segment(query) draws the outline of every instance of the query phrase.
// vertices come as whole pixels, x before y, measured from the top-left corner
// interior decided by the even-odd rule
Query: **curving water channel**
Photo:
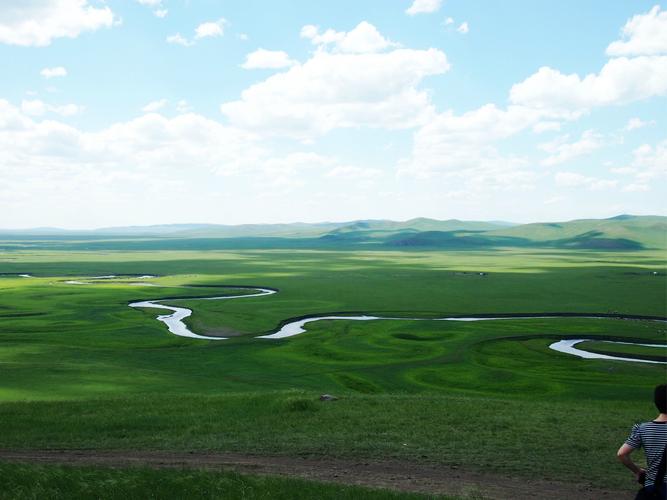
[[[255,337],[263,339],[282,339],[294,336],[306,332],[305,325],[319,321],[330,320],[363,321],[383,320],[402,321],[457,321],[470,322],[475,321],[564,318],[562,315],[521,316],[477,317],[473,316],[465,317],[424,318],[387,317],[366,315],[351,316],[335,315],[302,318],[286,323],[277,331],[273,333]],[[170,332],[176,335],[191,338],[207,340],[226,340],[228,337],[217,337],[200,335],[193,332],[186,325],[183,320],[192,314],[192,310],[187,308],[166,305],[161,303],[171,299],[134,302],[128,305],[135,308],[154,308],[170,310],[171,314],[158,316],[157,320],[166,324]],[[575,339],[563,340],[550,344],[549,349],[587,359],[600,359],[657,364],[665,364],[665,362],[593,353],[573,347],[578,343],[590,340],[600,340],[599,339]],[[227,296],[192,298],[187,300],[224,300],[254,297],[275,294],[277,290],[265,288],[253,288],[257,293],[251,294]],[[667,345],[604,341],[613,344],[626,344],[660,348],[665,348]],[[589,318],[594,319],[610,319],[604,316],[584,315],[576,315],[572,314],[565,317]]]
[[[586,351],[576,348],[575,345],[587,341],[602,342],[612,344],[619,344],[640,346],[656,348],[666,348],[667,345],[657,344],[632,343],[626,342],[601,340],[593,338],[587,338],[585,339],[574,339],[562,340],[551,344],[549,347],[556,351],[586,359],[601,359],[621,361],[639,362],[653,364],[667,364],[663,361],[649,360],[608,355]]]
[[[169,299],[163,299],[159,300],[134,302],[129,304],[130,307],[137,308],[153,308],[171,310],[172,314],[158,316],[157,320],[166,324],[169,331],[174,334],[179,336],[207,340],[226,340],[226,337],[216,337],[200,335],[193,332],[186,325],[183,320],[192,314],[192,310],[187,308],[172,306],[161,303]],[[212,297],[190,298],[187,300],[226,300],[230,299],[254,297],[273,294],[277,292],[276,290],[263,288],[255,288],[259,293],[239,295]]]

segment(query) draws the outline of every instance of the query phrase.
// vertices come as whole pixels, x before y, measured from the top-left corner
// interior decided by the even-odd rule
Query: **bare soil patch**
[[[300,457],[220,453],[144,451],[50,450],[0,450],[0,461],[11,462],[25,462],[33,464],[50,464],[115,467],[192,468],[231,470],[243,473],[295,477],[312,480],[395,490],[399,491],[468,496],[475,498],[526,500],[531,499],[561,500],[567,498],[575,498],[580,500],[621,499],[635,497],[631,492],[598,488],[594,485],[578,484],[558,481],[507,477],[496,473],[485,473],[447,466],[402,461],[350,460],[306,456]]]

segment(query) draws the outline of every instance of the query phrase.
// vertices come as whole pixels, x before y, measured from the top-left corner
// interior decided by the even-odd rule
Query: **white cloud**
[[[444,23],[445,26],[449,26],[453,25],[455,21],[454,20],[452,17],[447,17],[444,22]]]
[[[312,25],[307,25],[302,28],[300,34],[302,38],[310,39],[313,44],[320,46],[325,46],[333,44],[335,51],[347,53],[373,53],[381,51],[390,47],[394,47],[399,45],[383,37],[379,32],[376,27],[366,21],[362,21],[352,30],[348,32],[339,32],[329,29],[322,33],[319,32],[319,27]]]
[[[199,39],[209,37],[219,37],[223,36],[224,32],[224,27],[227,22],[224,18],[220,18],[219,20],[210,22],[206,22],[199,25],[195,30],[195,39]]]
[[[463,22],[458,26],[457,31],[462,34],[467,34],[469,31],[469,27],[468,22]]]
[[[566,171],[564,172],[557,172],[554,176],[556,185],[560,187],[584,187],[596,191],[614,189],[618,185],[618,181],[614,180],[604,179],[586,176],[579,173]]]
[[[578,187],[583,186],[589,183],[589,178],[581,174],[573,172],[557,172],[554,176],[557,185],[561,187]]]
[[[398,171],[399,175],[421,179],[433,179],[442,182],[450,196],[459,199],[470,199],[472,195],[480,196],[489,191],[524,191],[533,189],[539,175],[531,169],[527,158],[501,153],[496,146],[496,142],[514,135],[530,127],[540,120],[540,112],[529,108],[512,106],[504,110],[489,104],[459,116],[450,111],[437,115],[414,134],[414,144],[411,157],[400,162]]]
[[[117,123],[98,131],[87,132],[52,119],[31,118],[6,101],[0,100],[0,203],[6,216],[4,224],[34,226],[43,223],[82,225],[90,227],[118,224],[119,219],[146,225],[160,219],[181,222],[208,212],[224,211],[232,214],[249,194],[243,194],[252,171],[258,172],[260,163],[268,156],[264,146],[255,136],[195,114],[185,114],[169,119],[156,114],[146,114],[134,119]],[[224,193],[224,199],[214,197]],[[175,198],[184,203],[174,203]]]
[[[283,51],[273,51],[260,48],[246,56],[246,60],[242,66],[245,69],[278,69],[292,66],[297,63],[297,62],[289,58],[288,54]]]
[[[48,104],[38,99],[32,100],[23,100],[21,104],[21,111],[27,115],[34,116],[41,116],[49,112],[57,114],[66,117],[75,115],[80,113],[83,111],[83,107],[75,104],[53,105]]]
[[[191,41],[181,35],[180,33],[176,33],[176,34],[168,36],[166,40],[168,43],[173,44],[181,45],[187,47],[194,45],[194,42]]]
[[[649,186],[645,184],[631,183],[624,187],[622,191],[629,192],[646,192],[650,191],[650,190]]]
[[[55,39],[64,37],[75,38],[85,31],[94,31],[100,28],[113,26],[114,16],[109,6],[99,7],[92,7],[87,0],[4,0],[0,6],[0,43],[23,46],[48,46]]]
[[[65,117],[72,116],[79,114],[84,110],[83,106],[78,105],[70,103],[70,104],[50,106],[49,110],[55,113]]]
[[[117,123],[97,132],[85,132],[53,120],[37,121],[6,101],[0,99],[0,168],[33,169],[66,169],[70,171],[93,168],[106,172],[119,170],[128,171],[148,169],[158,173],[165,168],[172,167],[180,169],[200,167],[225,175],[253,168],[265,153],[258,145],[255,136],[192,113],[179,115],[170,119],[154,113],[148,113],[129,121]],[[34,112],[49,106],[24,101],[22,108]]]
[[[624,176],[628,179],[627,184],[622,191],[631,192],[642,192],[649,191],[656,185],[664,189],[667,184],[667,138],[653,146],[649,144],[644,144],[637,148],[633,152],[633,159],[628,166],[618,167],[610,169],[612,173],[619,175]]]
[[[302,139],[325,133],[336,128],[366,127],[409,128],[424,122],[434,113],[428,93],[416,88],[425,77],[444,73],[450,68],[445,53],[433,48],[426,50],[397,49],[388,52],[346,53],[319,49],[304,63],[295,65],[285,72],[276,74],[244,90],[239,100],[222,104],[221,111],[234,124],[242,127],[298,137]],[[313,38],[315,30],[306,30],[305,37]]]
[[[630,131],[645,127],[646,126],[655,124],[655,121],[651,120],[652,121],[644,121],[637,117],[632,117],[627,123],[624,130]]]
[[[609,60],[599,72],[582,78],[575,74],[565,75],[554,69],[545,67],[510,89],[510,100],[513,104],[503,110],[491,104],[457,116],[451,111],[438,114],[415,132],[412,156],[399,161],[398,175],[439,182],[443,187],[443,197],[469,200],[484,199],[485,193],[500,190],[530,190],[536,185],[536,181],[546,174],[531,168],[532,161],[525,157],[505,154],[497,143],[531,128],[536,133],[559,130],[565,120],[577,119],[593,107],[630,102],[641,99],[667,94],[667,58],[660,56],[642,56],[633,58],[618,58]],[[590,130],[574,141],[565,135],[539,146],[550,155],[541,162],[545,165],[556,165],[593,152],[604,145],[604,137]],[[658,146],[637,151],[633,165],[634,184],[643,185],[638,173],[644,170],[644,177],[657,178],[656,164],[667,165],[667,160],[662,159],[662,151]],[[572,172],[560,172],[557,178],[559,185],[581,185],[590,190],[603,190],[616,188],[620,182],[615,179],[605,179]]]
[[[667,178],[667,138],[653,146],[645,144],[634,150],[633,155],[632,167],[635,169],[635,182],[640,185],[648,186],[657,183],[664,188]]]
[[[381,169],[342,165],[334,168],[325,174],[327,177],[347,180],[367,180],[376,178],[382,175]]]
[[[43,101],[36,99],[32,100],[23,100],[21,104],[21,108],[22,112],[28,115],[33,116],[40,116],[46,113],[48,108],[46,104]]]
[[[442,0],[414,0],[412,4],[405,12],[409,15],[413,16],[417,14],[426,13],[432,13],[437,11],[441,8]]]
[[[64,67],[60,66],[59,67],[43,68],[40,72],[41,76],[48,79],[56,77],[63,77],[67,75],[67,71]]]
[[[190,105],[187,100],[179,100],[177,103],[176,108],[177,112],[182,114],[184,113],[188,113],[192,111],[192,107]]]
[[[553,197],[546,199],[544,202],[545,205],[559,204],[564,201],[566,200],[566,198],[562,196],[553,196]]]
[[[589,154],[598,149],[603,145],[603,139],[601,135],[591,130],[584,131],[578,141],[568,142],[569,136],[566,135],[559,137],[552,141],[540,144],[539,148],[551,155],[542,161],[542,165],[551,166],[569,161],[575,158]]]
[[[525,80],[512,86],[510,93],[511,102],[548,111],[555,115],[571,115],[587,111],[593,107],[614,104],[622,104],[657,96],[667,95],[667,56],[642,56],[633,58],[622,57],[609,60],[603,67],[599,74],[590,74],[582,78],[575,74],[565,75],[554,69],[544,66]]]
[[[542,121],[537,123],[533,127],[533,131],[538,134],[550,131],[560,131],[562,126],[561,122],[551,121]]]
[[[169,11],[165,8],[163,8],[162,0],[136,0],[139,4],[153,8],[153,13],[156,17],[161,18],[165,18]]]
[[[224,27],[228,22],[223,18],[218,19],[220,20],[201,23],[196,27],[194,37],[190,39],[182,35],[178,31],[176,34],[168,36],[166,40],[168,43],[180,45],[187,47],[193,46],[200,39],[212,37],[220,37],[224,35]]]
[[[159,99],[161,100],[152,101],[145,105],[141,110],[145,113],[152,113],[157,111],[163,108],[167,105],[168,101],[165,99]]]
[[[333,164],[334,160],[316,153],[310,152],[295,152],[282,157],[278,157],[270,158],[262,162],[261,166],[263,172],[271,177],[281,177],[298,175],[303,173],[304,171],[316,169]]]
[[[667,11],[661,11],[660,5],[655,5],[648,13],[636,15],[629,20],[622,29],[622,40],[612,42],[607,48],[606,53],[610,56],[651,55],[663,54],[667,53]]]

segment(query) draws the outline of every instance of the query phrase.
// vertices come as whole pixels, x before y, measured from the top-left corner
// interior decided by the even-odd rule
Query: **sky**
[[[217,223],[224,224],[428,218],[525,222],[611,217],[622,213],[667,215],[667,4],[653,0],[559,0],[399,0],[275,1],[263,0],[1,0],[0,11],[0,228],[54,227],[77,228],[179,223]]]

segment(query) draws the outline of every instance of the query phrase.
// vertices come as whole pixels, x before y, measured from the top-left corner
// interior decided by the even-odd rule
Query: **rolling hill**
[[[4,249],[12,249],[15,241],[21,241],[31,248],[51,247],[88,250],[129,248],[150,250],[177,249],[311,248],[346,249],[478,249],[504,247],[558,248],[590,250],[622,250],[667,249],[667,217],[622,215],[606,219],[582,219],[569,221],[522,224],[419,218],[403,221],[381,220],[362,220],[347,222],[227,225],[205,224],[184,224],[106,228],[82,231],[47,228],[16,230],[0,230],[0,240],[5,242]]]

